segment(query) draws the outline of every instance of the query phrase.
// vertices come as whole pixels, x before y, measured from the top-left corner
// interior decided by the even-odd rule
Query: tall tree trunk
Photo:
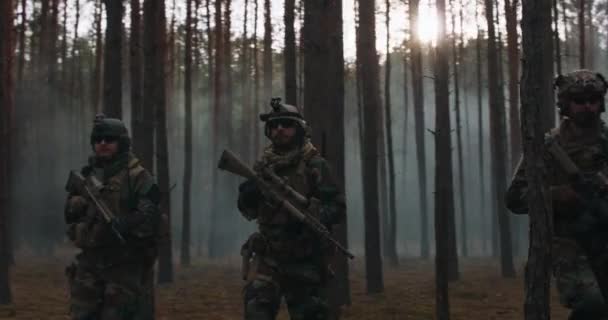
[[[505,0],[505,16],[507,28],[508,66],[509,78],[508,82],[509,96],[509,109],[511,152],[511,168],[515,168],[520,157],[521,153],[521,137],[519,115],[519,90],[518,86],[519,76],[519,54],[517,28],[517,14],[518,0]]]
[[[385,128],[387,151],[386,155],[388,163],[388,213],[386,227],[384,231],[386,235],[384,247],[384,255],[388,259],[390,264],[394,266],[398,265],[398,255],[396,245],[396,234],[397,230],[396,211],[395,176],[392,128],[392,124],[390,88],[391,82],[391,66],[390,43],[390,0],[385,0],[386,10],[386,18],[385,20],[387,32],[386,37],[386,58],[385,71],[384,92],[385,114]]]
[[[222,15],[222,0],[215,0],[215,21],[214,44],[215,46],[213,100],[212,116],[212,142],[213,146],[212,159],[216,159],[219,154],[219,144],[223,142],[221,141],[220,130],[222,115],[224,80],[224,45]],[[219,213],[218,192],[219,182],[217,170],[213,170],[212,177],[212,201],[210,221],[210,232],[208,244],[208,253],[211,258],[219,256],[219,237],[217,228],[220,220]]]
[[[160,211],[167,216],[167,230],[171,230],[170,223],[171,219],[170,208],[169,178],[166,121],[166,99],[165,66],[167,62],[166,47],[166,30],[165,5],[164,0],[145,0],[144,5],[144,91],[148,93],[143,97],[144,111],[144,123],[149,130],[149,136],[145,143],[144,153],[150,152],[150,159],[152,158],[153,150],[156,149],[157,158],[155,156],[159,188],[161,193]],[[170,236],[159,246],[158,283],[171,283],[173,278],[172,253],[171,238]],[[154,142],[152,132],[156,132],[156,145]],[[151,125],[156,122],[156,126]]]
[[[62,65],[61,74],[61,79],[64,91],[67,87],[68,70],[67,63],[67,54],[68,48],[67,39],[68,25],[67,27],[68,5],[68,0],[63,0],[63,7],[62,26],[62,30],[61,53],[61,67]]]
[[[222,0],[225,2],[224,19],[225,26],[223,30],[224,50],[224,96],[223,106],[225,117],[223,127],[228,141],[228,145],[233,145],[233,126],[232,122],[233,116],[233,107],[232,60],[231,27],[231,8],[232,0]]]
[[[10,316],[14,315],[12,309],[7,309],[12,302],[9,268],[11,252],[9,235],[10,221],[9,223],[10,193],[10,164],[12,148],[11,148],[14,105],[13,70],[13,0],[4,0],[0,2],[0,34],[4,35],[0,45],[0,164],[0,316]]]
[[[562,19],[562,23],[564,27],[564,56],[563,54],[564,60],[564,67],[568,68],[569,63],[568,62],[568,58],[570,55],[569,38],[570,40],[569,33],[569,28],[567,15],[566,2],[565,0],[557,0],[561,3]]]
[[[547,74],[547,70],[552,70],[552,61],[547,61],[545,48],[552,40],[550,36],[551,28],[551,0],[541,0],[537,1],[522,1],[522,20],[521,24],[522,34],[523,63],[521,88],[522,106],[522,132],[524,139],[524,156],[526,160],[526,172],[528,184],[527,200],[529,205],[530,227],[529,231],[530,243],[528,258],[525,275],[525,287],[524,320],[550,320],[550,289],[551,279],[550,274],[551,266],[552,218],[551,197],[543,177],[545,165],[543,158],[544,140],[543,115],[545,109],[553,108],[551,73]]]
[[[264,76],[264,88],[263,101],[267,101],[271,98],[272,92],[273,69],[272,60],[272,32],[271,11],[270,0],[264,0],[264,40],[263,44],[264,48],[263,64]]]
[[[259,53],[258,46],[259,43],[257,30],[259,9],[258,6],[258,0],[254,0],[254,26],[253,43],[254,41],[253,50],[253,61],[252,61],[254,68],[253,72],[254,74],[254,87],[253,91],[254,101],[254,114],[256,117],[252,122],[252,128],[254,141],[253,145],[254,149],[252,154],[254,158],[257,158],[257,154],[261,151],[260,142],[260,126],[257,120],[257,116],[260,112],[260,104],[261,102],[259,97],[260,89],[259,64],[258,57]]]
[[[146,168],[152,168],[153,164],[152,153],[147,154],[143,153],[145,136],[150,132],[145,130],[152,124],[144,124],[144,106],[142,102],[143,96],[143,72],[142,68],[143,56],[141,36],[142,25],[141,20],[141,9],[139,0],[130,0],[131,8],[130,19],[131,17],[130,44],[130,62],[129,60],[131,83],[130,82],[131,114],[131,125],[133,141],[133,149],[143,162]],[[144,155],[150,158],[143,158]]]
[[[421,257],[426,259],[430,256],[430,251],[428,230],[427,185],[425,139],[424,95],[424,89],[422,69],[422,53],[418,30],[418,16],[419,0],[409,0],[409,17],[411,34],[410,49],[413,99],[414,109],[414,118],[418,180],[418,189],[420,206],[421,230],[420,250]]]
[[[586,57],[586,43],[585,20],[585,0],[578,0],[578,17],[579,39],[579,68],[583,69],[587,66]]]
[[[123,24],[122,20],[124,12],[124,8],[122,0],[104,0],[106,8],[107,22],[105,41],[106,46],[105,55],[104,87],[103,108],[105,114],[110,117],[118,118],[122,118],[122,46]]]
[[[21,24],[19,28],[19,54],[18,63],[17,80],[19,84],[23,80],[23,76],[25,65],[25,43],[26,39],[25,37],[27,26],[27,0],[21,0]]]
[[[183,196],[182,203],[183,208],[182,223],[182,237],[180,255],[181,264],[185,266],[190,266],[190,233],[191,227],[190,223],[191,219],[191,192],[192,170],[192,29],[193,25],[192,16],[192,0],[186,0],[185,52],[184,60],[185,72],[184,78],[185,120],[185,139],[183,191]]]
[[[556,70],[558,75],[562,74],[562,69],[561,48],[561,43],[559,35],[560,35],[559,30],[559,19],[558,0],[553,0],[552,6],[553,10],[553,32],[554,38],[555,52]]]
[[[452,51],[454,86],[454,98],[455,120],[457,140],[458,176],[458,189],[461,221],[460,226],[460,239],[461,253],[464,257],[468,257],[468,240],[467,225],[464,181],[465,177],[463,159],[463,152],[460,98],[460,59],[463,58],[459,56],[456,31],[456,14],[453,0],[450,0],[451,15],[452,39]],[[452,274],[458,276],[458,265],[456,264]],[[449,266],[454,267],[454,265]]]
[[[250,145],[252,142],[250,138],[251,132],[249,129],[251,128],[250,122],[255,119],[251,109],[251,84],[249,80],[251,76],[250,55],[250,42],[251,40],[248,35],[248,22],[249,0],[245,0],[244,10],[243,31],[243,40],[241,50],[241,77],[240,81],[241,85],[241,102],[242,106],[241,129],[241,144],[242,156],[245,161],[250,162]]]
[[[295,14],[295,0],[285,0],[284,16],[285,30],[285,40],[284,54],[285,64],[285,99],[288,104],[297,105],[297,92],[296,69],[296,55],[295,32],[294,26]]]
[[[515,277],[512,254],[510,226],[508,217],[505,208],[502,194],[506,185],[506,154],[504,105],[500,103],[500,96],[498,82],[498,62],[494,23],[494,4],[493,0],[485,0],[485,11],[488,28],[488,81],[490,113],[490,134],[492,141],[492,159],[491,164],[494,184],[493,189],[496,201],[496,205],[493,209],[498,216],[498,222],[500,229],[500,248],[502,275],[505,277]]]
[[[488,241],[486,214],[486,203],[485,172],[484,140],[483,125],[483,116],[482,69],[481,44],[483,37],[478,18],[477,8],[475,17],[477,29],[476,50],[476,84],[477,94],[478,120],[477,124],[478,128],[478,137],[479,173],[479,190],[480,198],[479,209],[481,213],[481,228],[482,248],[483,252],[487,253],[487,245]]]
[[[103,76],[103,54],[104,50],[103,46],[102,29],[102,14],[103,16],[102,0],[96,0],[96,5],[94,21],[95,31],[95,63],[91,86],[92,88],[92,104],[94,112],[101,112],[101,94],[103,86],[102,78]]]
[[[359,24],[357,35],[357,57],[358,65],[361,69],[361,83],[364,117],[363,170],[363,183],[365,222],[366,281],[368,293],[378,293],[384,291],[380,239],[380,227],[378,201],[378,136],[381,129],[378,115],[381,111],[381,104],[379,92],[379,78],[378,61],[375,43],[375,0],[358,0],[359,8],[358,14]]]
[[[436,0],[438,22],[438,27],[434,66],[435,74],[434,78],[436,111],[435,146],[435,235],[436,246],[435,265],[436,289],[436,316],[438,320],[446,320],[450,318],[449,310],[448,281],[450,269],[449,236],[450,236],[449,223],[450,215],[453,216],[454,210],[452,164],[451,133],[449,98],[449,81],[448,48],[446,34],[446,9],[445,0]]]
[[[305,104],[304,113],[312,128],[312,140],[314,144],[320,147],[323,156],[327,160],[334,171],[334,175],[341,188],[345,186],[344,157],[344,67],[342,36],[342,1],[325,2],[306,2],[306,12],[302,37],[303,41],[304,63],[308,66],[304,71],[306,84],[304,96]],[[350,286],[348,280],[348,264],[344,255],[335,255],[330,263],[337,274],[329,283],[330,306],[332,313],[331,319],[338,319],[340,306],[350,303]],[[335,238],[347,248],[347,225],[346,221],[332,229]]]

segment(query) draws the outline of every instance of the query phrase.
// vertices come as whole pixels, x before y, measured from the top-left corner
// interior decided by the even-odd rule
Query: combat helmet
[[[106,117],[104,114],[97,114],[94,119],[93,126],[90,138],[91,145],[94,145],[95,141],[98,137],[112,137],[117,138],[119,148],[118,152],[121,153],[129,151],[131,143],[131,140],[129,136],[128,131],[124,123],[119,119]]]
[[[285,104],[281,102],[281,98],[272,98],[270,103],[272,110],[267,113],[263,113],[259,115],[260,120],[265,123],[265,135],[270,139],[270,123],[277,120],[284,119],[292,120],[296,125],[298,132],[298,136],[303,139],[304,137],[308,135],[309,129],[308,125],[304,119],[298,107],[293,105]]]
[[[557,77],[554,82],[554,87],[557,91],[558,102],[557,103],[561,115],[567,115],[568,111],[568,107],[571,100],[581,96],[596,96],[601,102],[601,107],[600,112],[605,111],[604,98],[608,88],[608,83],[602,74],[585,69],[580,69]]]

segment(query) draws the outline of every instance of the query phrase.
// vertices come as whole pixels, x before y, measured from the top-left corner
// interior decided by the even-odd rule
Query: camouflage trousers
[[[247,283],[243,290],[244,304],[244,320],[275,320],[283,298],[285,300],[291,320],[323,320],[328,319],[328,307],[325,286],[319,276],[318,267],[310,265],[301,265],[291,269],[299,269],[303,272],[290,272],[286,273],[278,270],[275,266],[270,266],[259,259],[254,259],[252,270],[247,277]]]
[[[150,280],[153,267],[140,264],[126,264],[108,267],[102,269],[93,267],[77,261],[65,270],[68,277],[70,293],[70,319],[75,320],[154,320],[154,306],[148,304],[153,303],[153,285]]]
[[[561,305],[572,310],[568,320],[577,320],[581,319],[590,320],[608,320],[608,306],[606,305],[587,258],[573,240],[555,237],[553,243],[553,272],[559,294]]]

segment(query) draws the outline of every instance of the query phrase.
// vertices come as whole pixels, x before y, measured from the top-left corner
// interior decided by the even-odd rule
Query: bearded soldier
[[[318,237],[310,228],[293,217],[279,204],[272,202],[252,178],[239,186],[238,208],[247,220],[257,220],[258,232],[254,233],[243,246],[242,251],[244,258],[244,277],[247,282],[244,289],[244,312],[246,320],[266,320],[275,319],[281,303],[281,298],[285,299],[291,320],[328,319],[328,308],[324,290],[327,282],[332,273],[328,265],[328,259],[334,248]],[[312,215],[328,228],[343,221],[345,217],[345,204],[343,195],[334,181],[327,162],[309,141],[308,126],[297,107],[280,103],[280,99],[272,99],[272,109],[269,113],[261,114],[260,118],[265,124],[265,135],[273,142],[264,151],[260,160],[255,163],[254,170],[258,172],[270,169],[297,192],[318,205],[314,208],[307,208]]]
[[[94,153],[79,173],[72,172],[67,187],[69,193],[65,209],[65,220],[68,226],[68,236],[81,251],[76,257],[75,262],[67,268],[70,291],[70,312],[72,320],[102,320],[153,319],[153,306],[147,305],[152,299],[153,292],[150,281],[157,250],[157,233],[160,221],[160,214],[158,206],[159,190],[152,176],[130,151],[130,139],[123,121],[99,115],[95,119],[90,141]]]
[[[572,181],[571,176],[565,169],[564,158],[569,158],[584,175],[595,175],[599,172],[608,173],[608,137],[599,116],[604,110],[604,98],[607,88],[607,82],[601,74],[586,70],[579,70],[556,78],[555,85],[558,95],[558,106],[561,120],[559,126],[547,134],[545,155],[547,170],[546,174],[553,201],[554,217],[554,235],[552,245],[553,260],[552,265],[561,304],[572,310],[569,319],[578,320],[608,319],[608,311],[597,280],[604,275],[608,270],[597,270],[592,267],[598,257],[587,250],[586,242],[579,241],[590,235],[599,233],[603,236],[608,231],[593,227],[599,225],[596,220],[590,220],[586,212],[589,206],[585,197],[590,193],[595,193],[599,190],[580,191]],[[506,196],[506,205],[515,214],[525,214],[528,210],[526,197],[527,185],[524,169],[526,163],[524,158],[519,164]],[[559,153],[555,152],[550,146],[558,146]],[[605,247],[597,254],[602,255]]]

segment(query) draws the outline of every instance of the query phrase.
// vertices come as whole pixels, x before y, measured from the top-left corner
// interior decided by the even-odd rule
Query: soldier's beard
[[[572,121],[579,127],[582,128],[589,128],[593,127],[597,123],[599,119],[599,115],[595,112],[585,111],[581,112],[578,112],[571,116]]]

